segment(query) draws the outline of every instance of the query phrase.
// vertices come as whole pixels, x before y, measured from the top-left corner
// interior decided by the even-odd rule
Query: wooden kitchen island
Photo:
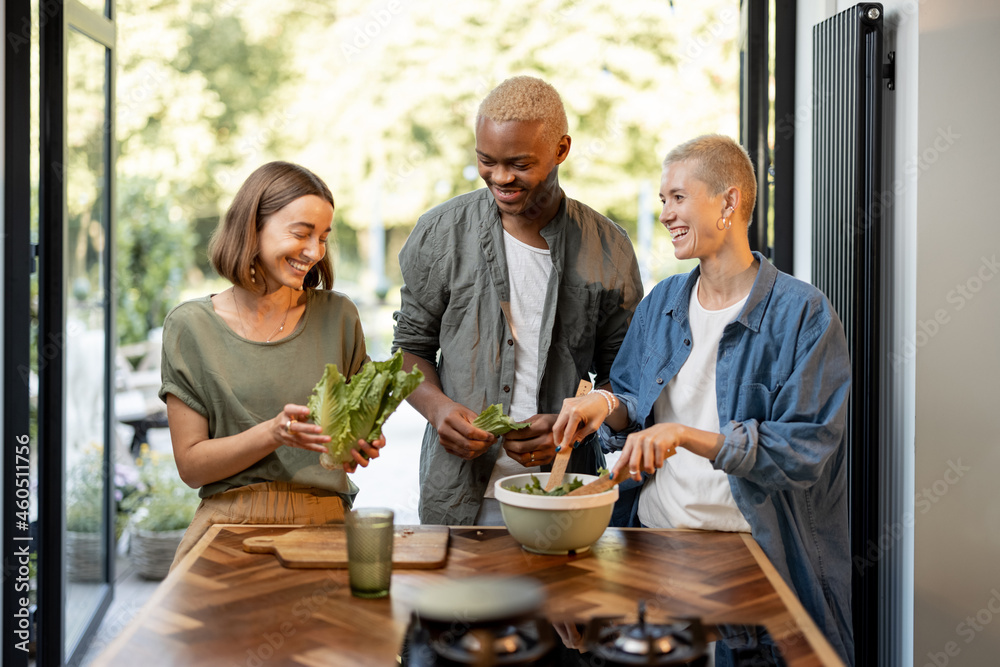
[[[842,665],[798,601],[748,534],[609,528],[589,552],[575,556],[540,555],[524,551],[503,528],[451,527],[448,561],[442,569],[393,571],[390,598],[367,601],[350,596],[345,569],[288,569],[272,555],[246,553],[241,546],[245,537],[281,535],[295,527],[216,525],[157,590],[132,624],[93,664],[107,666],[209,665],[259,667],[266,665],[395,665],[410,614],[410,605],[421,589],[443,581],[477,575],[516,575],[534,578],[545,588],[545,615],[551,620],[584,621],[597,616],[622,615],[634,622],[638,600],[645,599],[650,616],[698,616],[705,622],[765,625],[790,666]]]

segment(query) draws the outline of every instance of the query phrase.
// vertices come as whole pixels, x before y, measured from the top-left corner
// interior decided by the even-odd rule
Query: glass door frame
[[[80,663],[112,601],[114,590],[114,530],[111,447],[114,435],[113,389],[114,385],[113,362],[115,350],[113,285],[115,172],[114,117],[115,32],[113,0],[108,0],[103,17],[76,0],[41,2],[40,50],[39,287],[39,403],[38,416],[39,486],[38,625],[39,635],[37,663],[40,667]],[[105,132],[103,136],[104,188],[103,216],[106,221],[103,255],[105,315],[104,455],[104,587],[92,615],[74,645],[67,648],[66,598],[67,582],[63,552],[66,534],[65,487],[66,326],[66,269],[67,61],[68,31],[75,30],[105,47]]]
[[[12,34],[16,37],[5,41],[3,98],[4,102],[3,226],[3,292],[1,298],[3,310],[3,458],[0,467],[4,514],[2,521],[3,565],[2,647],[0,663],[14,667],[27,667],[29,657],[24,642],[22,618],[31,623],[25,577],[22,567],[28,563],[22,555],[25,550],[34,551],[30,533],[19,515],[18,492],[21,483],[25,450],[23,446],[30,432],[29,386],[30,350],[30,288],[33,258],[30,231],[31,200],[30,153],[31,89],[30,44],[21,31],[23,21],[31,16],[31,0],[5,0],[3,34]]]
[[[757,175],[757,199],[748,230],[751,248],[760,252],[782,271],[794,274],[794,168],[796,129],[795,90],[796,48],[796,2],[792,0],[741,0],[740,76],[740,132],[742,145],[747,149]]]

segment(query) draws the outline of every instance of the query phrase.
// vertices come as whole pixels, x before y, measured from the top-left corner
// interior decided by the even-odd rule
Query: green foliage
[[[509,486],[505,488],[512,491],[532,495],[557,496],[563,496],[574,490],[583,486],[583,481],[578,478],[574,478],[571,482],[566,482],[548,491],[545,490],[540,481],[535,475],[531,475],[531,481],[526,484],[522,487],[518,486]]]
[[[117,329],[120,343],[125,344],[145,340],[149,330],[161,326],[167,313],[177,303],[193,258],[193,253],[190,227],[171,212],[171,202],[159,194],[152,178],[126,177],[119,180],[119,210],[117,230],[118,245],[116,274],[119,278],[115,287],[117,303]]]
[[[95,533],[100,531],[103,518],[103,486],[105,479],[102,448],[93,444],[84,452],[80,463],[67,469],[66,502],[66,527],[67,531]]]
[[[150,451],[144,444],[140,458],[137,461],[140,481],[149,490],[129,508],[134,512],[132,525],[137,529],[149,531],[172,531],[186,529],[190,524],[200,501],[196,490],[189,487],[180,479],[172,456]]]
[[[289,43],[281,37],[280,25],[274,39],[254,41],[248,34],[240,18],[232,14],[228,14],[214,2],[198,2],[193,9],[193,16],[184,19],[188,39],[174,60],[173,66],[179,72],[187,75],[198,74],[204,77],[206,87],[221,102],[208,117],[218,134],[235,135],[243,118],[274,106],[274,101],[260,95],[278,89],[292,78],[287,51]]]
[[[103,521],[103,508],[104,488],[107,478],[104,472],[103,448],[95,444],[86,448],[79,462],[66,470],[66,529],[73,532],[92,533],[100,532]],[[145,489],[130,467],[115,464],[113,496],[116,538],[120,536],[128,520],[128,514],[145,493]]]
[[[337,276],[358,279],[367,263],[367,229],[378,216],[391,236],[406,235],[422,212],[453,196],[482,186],[474,169],[474,118],[481,98],[503,79],[520,73],[549,79],[564,97],[573,142],[570,156],[560,168],[560,180],[567,194],[610,216],[633,233],[640,213],[657,213],[655,197],[639,211],[640,187],[657,188],[662,157],[674,144],[704,132],[738,133],[738,7],[729,0],[682,1],[642,0],[542,0],[525,11],[498,12],[491,0],[466,0],[438,4],[429,12],[409,3],[373,4],[359,0],[212,3],[204,0],[118,0],[118,100],[119,173],[156,183],[152,207],[169,201],[172,224],[186,234],[189,247],[204,247],[208,231],[251,170],[271,159],[301,162],[327,180],[336,198],[336,237],[340,253]],[[668,238],[657,232],[648,251],[654,280],[677,270]],[[395,242],[386,253],[386,274],[396,281]],[[143,283],[135,301],[155,299],[155,287]],[[185,259],[209,275],[202,253]],[[134,340],[145,323],[123,331]],[[198,234],[188,231],[197,220]]]

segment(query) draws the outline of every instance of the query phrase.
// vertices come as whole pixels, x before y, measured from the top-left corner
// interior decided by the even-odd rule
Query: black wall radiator
[[[883,68],[883,7],[878,4],[864,2],[813,27],[813,87],[812,280],[827,295],[844,324],[852,361],[853,378],[847,434],[853,574],[853,618],[857,665],[877,665],[879,616],[879,567],[858,567],[866,562],[869,545],[879,543],[880,461],[880,308],[881,278],[880,255],[881,215],[884,208],[882,180],[882,104]]]

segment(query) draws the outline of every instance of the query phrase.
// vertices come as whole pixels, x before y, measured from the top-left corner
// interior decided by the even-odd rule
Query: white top
[[[640,496],[638,516],[643,525],[658,528],[684,528],[740,532],[750,532],[750,527],[735,503],[727,474],[714,468],[709,460],[684,448],[677,448],[675,455],[669,458],[644,486]],[[748,297],[722,310],[712,311],[703,308],[697,296],[700,285],[700,277],[690,296],[689,313],[692,336],[692,349],[690,355],[675,377],[665,387],[653,406],[655,423],[677,423],[715,433],[721,430],[718,414],[716,386],[716,367],[719,344],[724,328],[737,317]]]
[[[510,326],[514,343],[515,374],[509,416],[516,421],[523,421],[537,414],[539,336],[547,284],[552,268],[552,263],[549,250],[536,248],[523,243],[504,231],[504,246],[510,283]],[[527,468],[509,457],[505,449],[501,449],[485,492],[485,497],[494,498],[494,483],[501,478],[510,475],[541,471],[539,466]]]

